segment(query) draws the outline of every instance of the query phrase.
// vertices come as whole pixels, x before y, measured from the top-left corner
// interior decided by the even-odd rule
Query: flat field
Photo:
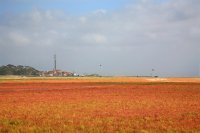
[[[200,132],[200,78],[143,78],[123,77],[75,78],[37,78],[15,77],[0,77],[0,132],[83,132],[89,132],[93,133],[104,132],[139,132],[143,133],[150,132]]]

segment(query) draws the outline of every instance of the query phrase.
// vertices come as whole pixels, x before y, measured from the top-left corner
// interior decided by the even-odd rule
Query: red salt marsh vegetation
[[[198,78],[194,79],[184,78],[169,79],[137,78],[76,78],[34,79],[24,79],[20,78],[14,79],[0,79],[0,132],[95,132],[162,132],[200,132],[200,82]]]

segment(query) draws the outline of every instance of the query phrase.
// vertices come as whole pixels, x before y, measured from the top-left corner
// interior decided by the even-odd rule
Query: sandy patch
[[[148,80],[146,81],[157,82],[163,82],[168,80],[165,78],[149,78],[145,80]]]

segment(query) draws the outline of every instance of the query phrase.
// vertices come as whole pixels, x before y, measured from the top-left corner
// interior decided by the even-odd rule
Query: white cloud
[[[19,33],[11,32],[9,35],[8,39],[9,39],[12,44],[15,44],[20,46],[21,44],[21,46],[26,45],[28,45],[30,42],[29,38],[24,35],[23,35]]]
[[[79,18],[81,23],[86,23],[87,22],[87,18],[83,16],[82,16]]]
[[[36,23],[40,23],[42,21],[43,17],[40,11],[36,9],[30,13],[31,22],[32,21]]]
[[[107,10],[103,9],[99,9],[93,12],[95,13],[93,14],[98,15],[105,15],[107,12]]]
[[[104,35],[93,33],[95,34],[87,34],[82,37],[82,39],[85,43],[94,44],[103,44],[107,42],[107,40],[105,36]]]
[[[181,65],[192,64],[188,70],[182,70],[174,65],[175,69],[174,72],[179,70],[186,75],[190,74],[189,70],[199,61],[200,45],[199,47],[200,37],[200,0],[182,0],[170,1],[160,4],[156,4],[151,0],[150,1],[144,0],[130,5],[122,9],[110,12],[103,9],[99,9],[83,16],[75,16],[67,14],[61,11],[49,10],[43,10],[35,9],[29,12],[5,17],[0,19],[0,49],[5,49],[0,54],[4,54],[5,60],[7,59],[8,53],[4,52],[16,47],[12,50],[22,50],[22,47],[30,49],[29,53],[34,50],[41,50],[40,56],[48,56],[57,51],[67,58],[68,56],[72,60],[82,61],[77,58],[79,57],[74,57],[73,48],[76,51],[81,51],[85,58],[90,58],[89,54],[91,50],[97,56],[90,59],[94,62],[98,59],[101,61],[103,52],[105,56],[103,61],[108,64],[114,60],[118,60],[113,64],[117,67],[117,61],[120,60],[125,64],[130,64],[126,68],[137,66],[139,67],[129,71],[135,73],[137,69],[141,73],[149,67],[153,67],[155,63],[165,74],[168,68],[164,66],[171,64],[171,65],[179,63]],[[195,76],[195,71],[191,73]],[[21,46],[18,49],[17,46]],[[165,62],[161,60],[167,60]]]

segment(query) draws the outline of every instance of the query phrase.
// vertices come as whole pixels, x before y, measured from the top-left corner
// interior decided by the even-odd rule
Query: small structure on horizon
[[[54,65],[53,70],[49,71],[44,71],[42,72],[42,76],[49,77],[55,77],[53,76],[58,77],[62,77],[75,76],[75,74],[71,72],[64,71],[60,70],[57,70],[57,63],[56,54],[52,57],[54,57],[54,63],[53,67]]]
[[[52,72],[53,76],[58,76],[60,74],[58,70],[57,72],[56,66],[57,68],[56,63],[56,53],[54,56],[54,65],[53,74]]]

